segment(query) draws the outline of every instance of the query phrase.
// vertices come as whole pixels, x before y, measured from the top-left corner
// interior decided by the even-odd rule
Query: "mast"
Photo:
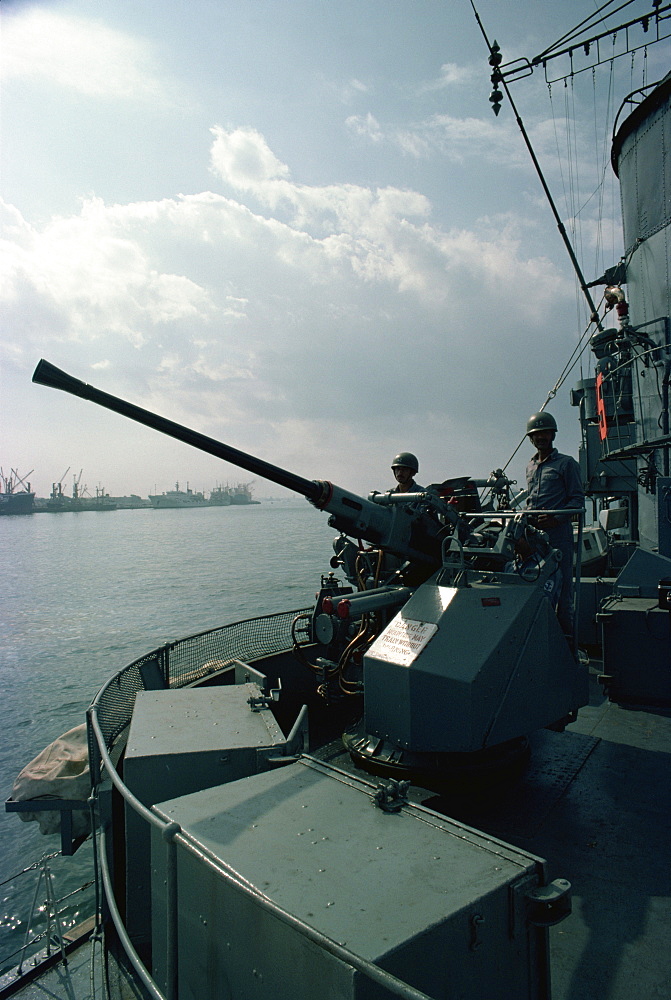
[[[568,254],[589,308],[591,322],[595,324],[598,330],[603,330],[597,309],[565,228],[520,115],[514,102],[504,75],[500,68],[502,58],[499,46],[495,39],[491,44],[473,1],[470,0],[475,17],[489,51],[489,63],[492,67],[491,81],[494,88],[489,98],[494,114],[498,116],[503,98],[499,85],[503,86],[517,123],[557,225],[559,232]]]

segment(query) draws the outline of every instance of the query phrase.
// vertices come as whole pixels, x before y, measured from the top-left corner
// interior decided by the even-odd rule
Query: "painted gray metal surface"
[[[415,751],[438,752],[470,752],[525,735],[568,714],[587,701],[587,671],[575,663],[542,586],[522,582],[515,575],[497,574],[498,584],[487,583],[476,573],[468,587],[441,587],[433,579],[419,588],[364,656],[365,731]],[[437,630],[417,652],[409,654],[400,640],[397,655],[392,640],[400,623],[437,626]]]
[[[658,550],[661,555],[667,558],[671,558],[671,478],[660,476],[656,482],[657,512],[658,542]]]
[[[578,645],[583,649],[587,647],[593,649],[600,646],[602,640],[601,623],[597,621],[597,614],[603,601],[612,595],[615,577],[595,578],[583,578],[580,583],[580,613],[578,625]]]
[[[605,600],[599,613],[603,633],[604,677],[609,698],[614,701],[632,704],[671,707],[671,612],[658,606],[657,597],[616,597]]]
[[[671,559],[638,547],[633,553],[617,577],[615,588],[615,593],[621,597],[644,597],[655,601],[658,596],[658,588],[660,579],[671,576]]]
[[[631,306],[631,321],[661,346],[668,345],[668,319],[671,314],[671,284],[669,280],[669,259],[668,228],[671,217],[671,107],[667,96],[646,118],[629,131],[626,121],[623,127],[628,133],[622,142],[617,161],[620,182],[625,251],[627,256],[627,291]],[[638,377],[640,366],[634,373],[637,391],[634,395],[635,414],[639,441],[651,441],[660,437],[660,391],[652,368],[644,369],[646,377]],[[641,543],[648,551],[657,548],[657,500],[654,491],[638,489],[638,523]],[[663,378],[663,367],[660,366],[659,379]],[[639,470],[644,467],[639,459]]]
[[[504,796],[488,799],[477,814],[458,816],[491,836],[516,844],[521,850],[548,858],[549,876],[566,875],[573,883],[573,913],[569,919],[550,930],[553,1000],[633,1000],[668,1000],[671,977],[671,953],[667,945],[671,931],[671,801],[664,791],[671,783],[671,719],[665,714],[625,709],[606,700],[595,677],[601,666],[594,663],[590,672],[592,687],[590,705],[580,711],[579,719],[563,733],[541,731],[532,737],[532,764],[517,786]],[[74,976],[75,957],[71,958],[70,976],[61,968],[16,993],[22,999],[49,996],[63,1000],[91,1000],[88,978],[89,953],[87,945],[79,959],[81,976]],[[196,923],[193,937],[202,956],[212,952],[205,940],[208,931],[220,936],[220,925]],[[414,787],[413,801],[434,803],[434,798]],[[488,993],[462,991],[467,1000],[483,1000]],[[320,999],[328,995],[318,983],[311,995]],[[258,936],[253,930],[244,945],[248,949]],[[263,988],[254,976],[257,997]],[[399,898],[393,905],[399,910],[404,902]]]
[[[434,997],[538,998],[547,996],[547,931],[527,925],[524,892],[541,880],[541,860],[422,807],[406,804],[398,813],[386,813],[373,804],[374,785],[321,763],[304,758],[285,768],[155,805],[154,809],[163,820],[179,823],[182,833],[177,837],[180,997],[212,1000],[230,997],[312,1000],[316,997],[371,998],[391,995],[243,894],[234,883],[241,881],[320,933]],[[165,846],[158,834],[152,844],[155,974],[160,985],[165,961],[163,894]]]
[[[267,757],[282,753],[284,737],[270,710],[252,711],[247,701],[261,695],[261,689],[253,683],[215,687],[139,692],[135,703],[124,766],[124,781],[129,790],[146,806],[170,797],[217,785],[256,773],[268,767]],[[127,926],[132,938],[140,942],[149,938],[151,920],[149,896],[149,833],[145,823],[131,810],[127,808],[125,817],[127,853],[126,881],[128,905]]]

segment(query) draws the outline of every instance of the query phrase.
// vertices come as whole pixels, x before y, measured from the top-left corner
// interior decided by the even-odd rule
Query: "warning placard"
[[[413,662],[439,628],[436,624],[403,618],[398,614],[369,648],[369,654],[383,660],[407,666]]]

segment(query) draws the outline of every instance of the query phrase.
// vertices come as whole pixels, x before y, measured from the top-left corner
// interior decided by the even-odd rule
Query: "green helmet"
[[[406,467],[411,469],[415,473],[417,473],[419,469],[419,465],[418,460],[414,454],[406,452],[400,452],[394,459],[391,465],[392,469],[399,467]]]
[[[537,431],[549,430],[556,432],[558,428],[555,419],[550,413],[544,412],[539,412],[534,414],[528,419],[526,429],[526,434],[529,435]]]

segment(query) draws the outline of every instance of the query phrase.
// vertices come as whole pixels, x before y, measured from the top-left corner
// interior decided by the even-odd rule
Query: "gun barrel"
[[[33,382],[55,388],[86,399],[203,451],[304,496],[313,502],[318,501],[323,493],[323,484],[299,476],[149,411],[98,389],[73,377],[42,358],[38,364],[32,378]]]

